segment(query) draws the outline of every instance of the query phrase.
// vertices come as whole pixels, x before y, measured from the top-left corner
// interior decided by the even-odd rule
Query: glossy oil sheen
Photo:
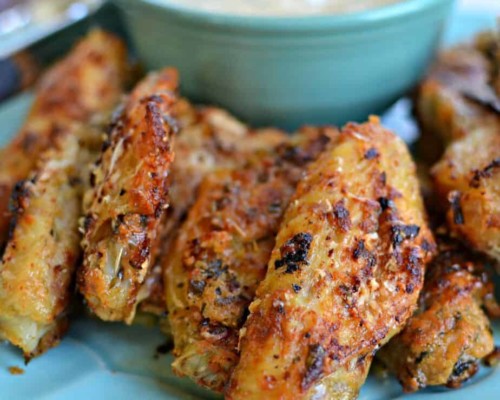
[[[126,21],[140,57],[149,68],[157,68],[166,64],[177,66],[180,70],[184,94],[199,101],[218,104],[229,109],[238,116],[255,125],[274,125],[290,129],[305,123],[323,124],[330,123],[340,124],[350,120],[364,120],[369,113],[379,113],[404,93],[411,89],[422,75],[434,53],[446,19],[455,0],[407,0],[390,6],[355,14],[324,16],[275,18],[220,15],[171,6],[167,7],[161,0],[114,0],[124,11]]]

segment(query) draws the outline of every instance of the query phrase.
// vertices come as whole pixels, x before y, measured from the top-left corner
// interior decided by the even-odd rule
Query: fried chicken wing
[[[235,167],[246,162],[248,155],[260,149],[270,148],[287,140],[285,133],[276,129],[266,129],[252,130],[222,109],[211,107],[196,108],[183,98],[175,107],[175,116],[179,122],[180,129],[176,139],[175,150],[176,155],[172,168],[172,184],[169,192],[170,198],[170,204],[161,246],[162,258],[170,259],[171,247],[182,220],[186,217],[187,212],[196,199],[200,183],[206,175],[216,170]],[[150,295],[141,304],[141,310],[159,315],[164,315],[166,302],[164,295],[163,274],[161,265],[156,265],[147,279],[149,286]]]
[[[140,292],[144,282],[156,255],[162,218],[169,204],[167,193],[169,175],[173,158],[173,135],[176,125],[171,113],[176,101],[177,73],[172,69],[166,69],[160,72],[148,75],[132,92],[120,113],[115,116],[110,128],[109,139],[100,158],[91,174],[92,187],[85,195],[84,201],[85,215],[83,227],[85,233],[82,243],[84,254],[83,265],[78,274],[78,286],[91,310],[103,320],[122,320],[130,323],[134,316],[137,304],[149,293]]]
[[[0,265],[0,336],[22,349],[27,360],[56,345],[67,327],[67,317],[71,294],[70,284],[73,280],[75,268],[80,255],[80,236],[78,228],[84,184],[83,175],[86,166],[98,152],[90,145],[99,141],[99,130],[75,125],[67,135],[58,137],[52,148],[43,154],[40,166],[29,180],[19,182],[14,191],[14,208],[12,229],[8,243]]]
[[[478,35],[474,41],[474,47],[483,53],[486,57],[490,59],[492,65],[491,72],[491,83],[497,94],[497,96],[500,96],[500,23],[499,23],[496,30],[484,32]]]
[[[314,130],[309,129],[297,134],[291,139],[276,146],[270,143],[268,148],[247,154],[245,165],[239,168],[219,170],[207,175],[200,188],[197,199],[179,233],[177,240],[165,267],[167,284],[166,291],[170,322],[175,344],[173,369],[178,375],[190,377],[203,386],[221,393],[238,359],[238,335],[245,318],[248,306],[254,296],[257,285],[264,278],[269,258],[282,214],[302,175],[306,164],[315,159],[336,131],[330,128]]]
[[[483,252],[500,261],[500,125],[493,129],[477,129],[471,132],[465,137],[449,145],[442,158],[431,170],[438,196],[446,202],[448,226],[474,248]]]
[[[377,355],[397,377],[406,391],[411,392],[428,386],[441,385],[456,387],[477,372],[479,361],[495,350],[490,322],[481,307],[489,305],[498,308],[495,302],[492,282],[489,280],[484,257],[472,254],[456,242],[447,238],[440,240],[438,256],[431,264],[426,275],[425,285],[420,298],[420,307],[400,334],[393,338]]]
[[[127,76],[127,53],[123,42],[116,37],[100,30],[94,30],[78,43],[68,56],[47,71],[40,81],[36,90],[34,103],[21,130],[9,145],[0,151],[0,245],[4,245],[7,235],[10,216],[8,208],[11,192],[16,182],[27,178],[34,169],[41,154],[55,143],[57,137],[67,134],[75,122],[89,122],[96,113],[109,112],[120,99]]]
[[[431,171],[437,196],[447,215],[448,225],[452,231],[477,250],[484,252],[499,260],[500,256],[500,114],[486,98],[490,95],[489,80],[490,68],[487,59],[479,50],[470,47],[451,50],[442,55],[430,76],[424,83],[421,88],[417,105],[419,118],[425,133],[423,142],[433,143],[432,137],[441,139],[444,144],[444,153]]]
[[[176,114],[181,126],[175,149],[177,156],[173,166],[171,195],[172,209],[176,216],[172,220],[177,221],[185,215],[190,206],[194,203],[198,186],[207,174],[218,169],[235,167],[244,163],[246,159],[243,153],[251,153],[256,150],[271,147],[284,141],[286,137],[282,131],[271,129],[252,130],[225,111],[221,109],[210,107],[196,109],[184,99],[176,108]]]
[[[400,330],[413,312],[423,283],[424,267],[434,246],[432,234],[428,230],[414,165],[404,143],[394,135],[382,128],[375,118],[369,124],[349,124],[343,130],[336,144],[323,153],[309,168],[305,178],[300,183],[283,218],[265,278],[258,288],[256,298],[250,306],[250,315],[241,332],[240,345],[241,357],[229,383],[227,399],[354,399],[366,377],[374,352]]]

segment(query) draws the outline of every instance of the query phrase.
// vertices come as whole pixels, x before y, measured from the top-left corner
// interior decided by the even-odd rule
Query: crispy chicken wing
[[[316,158],[336,131],[330,128],[314,130],[309,129],[299,133],[291,139],[276,146],[270,143],[268,148],[247,154],[245,165],[239,168],[223,169],[207,175],[200,188],[197,199],[180,231],[176,242],[171,251],[171,258],[166,260],[166,293],[170,321],[175,344],[173,369],[177,374],[190,377],[201,385],[217,391],[222,391],[238,359],[237,347],[239,330],[244,322],[248,306],[254,296],[257,285],[264,278],[269,258],[282,214],[307,163]]]
[[[490,69],[487,58],[479,51],[471,47],[451,50],[442,56],[430,76],[421,87],[417,107],[420,121],[426,134],[423,141],[432,143],[432,136],[441,138],[445,146],[444,154],[431,171],[437,195],[446,213],[450,229],[477,250],[484,252],[499,260],[500,256],[500,112],[494,110],[489,97],[493,91],[488,85]]]
[[[487,261],[483,257],[472,254],[456,242],[447,238],[439,242],[439,254],[430,266],[426,276],[425,285],[420,297],[420,307],[401,333],[392,339],[377,355],[397,377],[406,391],[414,391],[431,385],[445,385],[455,388],[478,371],[478,361],[493,351],[494,345],[490,323],[482,308],[484,305],[497,308],[494,297],[493,287],[484,265]]]
[[[423,281],[424,267],[434,246],[432,235],[428,229],[413,162],[403,142],[380,126],[375,118],[366,125],[349,124],[343,130],[337,143],[326,151],[309,167],[306,177],[300,183],[285,213],[268,266],[267,275],[257,290],[256,298],[250,306],[250,315],[241,333],[240,343],[241,355],[227,390],[227,399],[354,399],[365,379],[375,351],[401,329],[414,310]]]
[[[78,223],[81,213],[85,166],[91,162],[93,155],[97,156],[97,147],[92,145],[99,141],[100,131],[89,127],[79,127],[75,125],[67,135],[56,138],[50,150],[43,154],[40,166],[29,180],[19,182],[14,191],[14,208],[12,229],[8,243],[0,265],[0,336],[22,349],[27,360],[57,344],[67,327],[67,316],[71,295],[70,285],[73,280],[75,267],[80,255],[80,235],[78,231]]]
[[[500,261],[500,127],[492,129],[477,129],[471,132],[465,137],[449,145],[442,158],[431,170],[438,196],[446,202],[447,210],[447,219],[450,229],[461,237],[474,248],[487,254]]]
[[[250,153],[259,149],[264,149],[284,141],[286,137],[283,132],[273,129],[252,130],[225,111],[221,109],[210,107],[197,109],[183,99],[176,108],[176,114],[181,126],[175,149],[177,156],[173,165],[171,197],[172,201],[172,210],[176,216],[173,220],[177,221],[185,215],[190,206],[194,203],[198,186],[203,179],[208,173],[218,169],[232,167],[242,164],[246,160],[242,153]]]
[[[200,183],[207,174],[216,170],[235,167],[246,162],[247,158],[246,154],[262,149],[270,148],[286,140],[286,134],[276,129],[266,129],[252,130],[222,109],[211,107],[196,108],[182,98],[175,107],[175,115],[179,123],[180,129],[176,139],[175,150],[176,155],[172,168],[172,183],[169,193],[171,201],[161,246],[162,258],[170,258],[172,243],[181,222],[185,217],[188,210],[195,201]],[[165,313],[165,303],[162,266],[156,264],[147,279],[149,286],[150,296],[140,305],[143,311],[161,315]]]
[[[116,116],[110,127],[109,139],[100,158],[91,174],[92,187],[84,196],[84,238],[82,242],[84,253],[83,267],[79,270],[78,281],[79,288],[91,310],[104,320],[122,320],[130,323],[134,316],[137,304],[146,296],[141,290],[148,272],[156,255],[160,234],[159,230],[164,212],[168,205],[167,188],[173,153],[173,135],[176,125],[171,113],[176,101],[177,73],[172,69],[167,69],[147,76],[131,93],[122,110]]]
[[[52,146],[58,136],[67,134],[74,122],[89,122],[96,113],[109,112],[120,99],[127,76],[127,53],[123,42],[114,36],[99,30],[94,30],[78,43],[68,56],[47,71],[41,80],[36,90],[34,103],[21,130],[10,144],[0,151],[0,245],[5,243],[10,217],[8,206],[11,192],[16,182],[27,178],[34,168],[42,152]]]
[[[496,30],[484,32],[476,37],[474,43],[475,47],[491,60],[492,65],[491,72],[491,83],[498,96],[500,96],[500,23],[498,23]]]

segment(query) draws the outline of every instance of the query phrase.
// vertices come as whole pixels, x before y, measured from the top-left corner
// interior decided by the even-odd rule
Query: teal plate
[[[142,323],[129,327],[114,323],[106,323],[82,316],[74,319],[69,333],[59,346],[24,366],[20,352],[7,344],[0,344],[0,399],[68,399],[79,400],[116,398],[149,400],[158,399],[178,400],[199,399],[216,399],[220,397],[197,387],[188,380],[175,377],[170,368],[172,354],[162,355],[156,353],[157,347],[165,342],[165,337],[152,324]],[[410,399],[467,400],[472,398],[483,399],[498,399],[500,395],[500,369],[482,368],[480,373],[459,390],[429,389],[413,395],[404,395],[398,383],[392,378],[369,377],[360,394],[361,400]],[[0,145],[4,144],[16,131],[20,125],[31,100],[30,96],[24,94],[0,106]],[[478,30],[494,26],[494,16],[470,14],[466,16],[454,16],[444,41],[450,43],[465,39]],[[21,367],[25,372],[20,375],[11,375],[8,367]],[[500,322],[494,325],[496,343],[500,345]],[[398,122],[397,117],[391,116],[392,123],[396,118],[394,130],[407,125]]]

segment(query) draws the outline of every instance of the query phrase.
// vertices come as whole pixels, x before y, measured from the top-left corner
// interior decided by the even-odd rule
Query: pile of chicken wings
[[[95,318],[132,324],[137,313],[156,313],[174,338],[174,372],[231,399],[355,399],[374,361],[383,364],[409,392],[436,385],[456,387],[475,374],[483,363],[494,364],[495,350],[490,319],[500,316],[492,280],[500,255],[500,36],[494,32],[481,34],[471,43],[443,52],[419,88],[414,102],[422,134],[414,160],[405,143],[373,117],[363,124],[350,123],[342,128],[305,126],[291,135],[274,128],[252,129],[221,109],[195,106],[178,94],[179,76],[173,67],[150,73],[137,82],[124,42],[113,35],[96,29],[76,44],[72,51],[43,75],[36,88],[33,104],[18,134],[0,153],[0,337],[21,348],[27,361],[57,345],[67,331],[74,302],[83,302]]]

